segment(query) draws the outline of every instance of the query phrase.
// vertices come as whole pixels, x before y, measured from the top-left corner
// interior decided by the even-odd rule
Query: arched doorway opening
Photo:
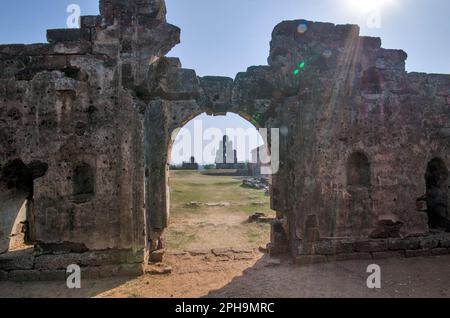
[[[271,208],[270,195],[271,175],[264,175],[264,167],[269,161],[269,149],[266,137],[259,133],[256,123],[249,122],[244,116],[231,113],[221,116],[210,116],[202,114],[188,121],[182,128],[175,131],[168,151],[169,171],[169,192],[170,212],[169,225],[165,235],[168,251],[194,253],[200,250],[203,254],[211,251],[240,249],[249,251],[264,248],[270,241],[270,224],[276,213]]]
[[[426,184],[426,195],[427,211],[430,229],[439,230],[450,230],[449,211],[449,180],[448,182],[449,173],[445,164],[440,158],[433,158],[428,164],[425,176]]]
[[[34,180],[44,175],[49,167],[45,163],[33,162],[27,165],[21,159],[16,159],[7,163],[2,167],[0,167],[0,215],[2,220],[0,230],[0,253],[28,248],[34,241],[34,214],[33,207],[34,185]]]
[[[371,183],[371,165],[368,155],[361,151],[356,151],[351,153],[347,160],[346,173],[347,190],[350,195],[348,199],[348,209],[350,212],[347,218],[346,226],[348,235],[354,235],[356,234],[361,237],[366,237],[373,234],[372,232],[378,220],[372,211],[372,203],[371,194],[372,190]]]

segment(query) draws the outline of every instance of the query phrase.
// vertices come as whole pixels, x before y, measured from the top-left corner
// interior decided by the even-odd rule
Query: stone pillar
[[[228,136],[225,135],[223,138],[223,163],[226,164],[227,162],[227,150]]]
[[[145,202],[146,238],[146,261],[153,261],[161,255],[162,255],[165,248],[164,239],[164,231],[168,225],[170,197],[170,193],[168,187],[168,147],[170,135],[163,133],[168,130],[168,123],[165,111],[165,106],[163,101],[153,101],[147,109],[144,122],[145,132],[144,142],[145,146],[145,191],[146,195]]]

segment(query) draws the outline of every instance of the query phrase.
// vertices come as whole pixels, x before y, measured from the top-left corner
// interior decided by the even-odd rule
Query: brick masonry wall
[[[143,272],[143,251],[136,253],[129,250],[117,250],[97,251],[81,253],[47,254],[32,249],[0,255],[0,281],[46,281],[65,280],[69,274],[66,273],[67,267],[73,264],[79,265],[81,269],[81,278],[92,279],[120,276],[140,276]]]
[[[308,264],[352,260],[374,260],[399,257],[405,258],[425,256],[434,256],[450,254],[450,233],[419,237],[397,238],[364,240],[350,239],[325,239],[315,242],[307,242],[302,244],[299,248],[299,254],[295,257],[296,264]]]

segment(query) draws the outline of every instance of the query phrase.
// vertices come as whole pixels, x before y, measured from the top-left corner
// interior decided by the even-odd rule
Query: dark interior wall
[[[438,158],[433,158],[428,164],[425,176],[426,188],[426,192],[427,212],[429,220],[429,226],[434,229],[447,229],[450,224],[449,205],[449,172],[444,162]]]
[[[32,200],[33,194],[33,179],[31,171],[21,160],[17,159],[7,163],[0,168],[0,214],[1,218],[0,227],[0,253],[6,252],[11,245],[12,235],[17,235],[15,227],[16,226],[17,218],[24,218],[20,221],[26,221],[26,213],[22,213],[21,209],[26,209],[27,200]]]

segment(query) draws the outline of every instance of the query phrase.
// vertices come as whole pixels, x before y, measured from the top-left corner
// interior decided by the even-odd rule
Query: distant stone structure
[[[222,142],[221,142],[217,151],[216,160],[215,164],[217,169],[224,170],[242,170],[246,169],[246,163],[238,163],[237,150],[233,149],[233,142],[229,140],[229,137],[225,135]]]
[[[195,162],[195,157],[191,157],[190,160],[190,162],[183,162],[182,167],[183,170],[198,170],[199,168],[199,164]]]
[[[249,174],[256,177],[263,176],[261,175],[265,173],[264,172],[262,168],[265,164],[270,163],[267,146],[263,145],[261,146],[256,148],[251,151],[252,159],[250,163],[248,165]]]
[[[234,79],[214,76],[198,77],[194,70],[182,69],[180,59],[164,57],[180,40],[180,29],[166,22],[166,8],[163,0],[100,0],[100,16],[82,16],[80,29],[52,30],[47,31],[48,44],[0,45],[0,253],[8,250],[8,241],[19,212],[26,202],[26,240],[35,246],[34,250],[0,255],[0,279],[26,280],[64,278],[67,265],[79,263],[85,276],[142,274],[142,262],[160,261],[165,249],[164,231],[169,225],[168,159],[173,132],[199,114],[217,115],[231,112],[241,115],[259,127],[280,128],[279,156],[280,166],[278,173],[272,176],[271,205],[276,212],[269,248],[271,254],[289,252],[298,263],[307,263],[360,258],[406,257],[449,253],[450,238],[444,231],[449,229],[450,105],[450,75],[405,72],[406,53],[401,50],[383,49],[379,38],[360,36],[357,25],[338,25],[300,20],[280,22],[272,33],[268,65],[250,67]]]

